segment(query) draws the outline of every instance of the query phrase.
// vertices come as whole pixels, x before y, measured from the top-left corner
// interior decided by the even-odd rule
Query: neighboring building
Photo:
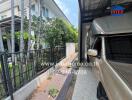
[[[38,17],[41,15],[42,15],[42,18],[46,20],[48,18],[59,18],[63,19],[69,23],[70,23],[66,16],[65,15],[55,2],[54,0],[31,0],[31,15],[34,15]],[[5,31],[9,30],[10,33],[11,27],[11,0],[0,0],[0,37],[3,37],[1,36],[7,33]],[[14,7],[15,23],[15,31],[20,30],[21,10],[21,0],[14,0]],[[29,0],[24,0],[24,16],[28,18],[29,18]],[[0,51],[4,51],[4,47],[3,45],[2,38],[0,38]],[[11,48],[10,45],[11,47],[10,43],[11,45],[9,38],[7,43],[8,47],[8,50],[11,51]],[[32,36],[34,33],[32,30],[31,32]],[[5,46],[5,43],[4,44]]]
[[[36,16],[40,16],[40,6],[42,9],[42,17],[45,18],[49,17],[50,18],[55,18],[53,17],[61,18],[69,22],[70,23],[66,16],[64,14],[55,2],[54,0],[31,0],[32,7],[31,8],[31,14]],[[4,19],[8,17],[11,17],[11,0],[0,0],[0,20]],[[15,2],[14,7],[15,15],[17,16],[21,16],[20,1],[22,0],[14,0],[14,4]],[[28,17],[29,16],[28,11],[29,13],[29,6],[28,4],[29,0],[24,0],[24,13],[25,13],[24,15]]]

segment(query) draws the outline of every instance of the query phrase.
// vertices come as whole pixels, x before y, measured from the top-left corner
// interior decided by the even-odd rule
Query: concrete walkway
[[[85,67],[80,67],[77,77],[77,78],[75,86],[73,95],[72,100],[97,100],[96,96],[96,92],[97,84],[98,84],[97,80],[96,80],[91,68]],[[85,73],[82,73],[83,72]]]
[[[65,97],[65,93],[64,93],[68,87],[69,85],[66,84],[70,84],[70,80],[72,79],[72,77],[70,78],[70,73],[67,72],[71,72],[72,68],[71,69],[70,63],[76,58],[77,54],[73,54],[73,55],[67,58],[66,58],[62,61],[56,66],[59,66],[55,72],[50,76],[52,78],[50,79],[44,80],[43,83],[41,83],[39,87],[35,90],[29,98],[28,100],[65,100],[60,98],[64,98],[60,95],[64,95]],[[49,90],[51,89],[54,88],[58,90],[60,92],[57,97],[53,98],[54,97],[49,96]],[[65,90],[63,91],[62,92],[62,87]]]

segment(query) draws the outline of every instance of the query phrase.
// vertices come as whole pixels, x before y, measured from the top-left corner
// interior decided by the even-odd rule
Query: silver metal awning
[[[4,28],[10,30],[11,28],[11,17],[10,17],[0,20],[0,28]],[[16,28],[15,26],[15,30],[20,30],[21,17],[15,16],[14,15],[15,24]]]

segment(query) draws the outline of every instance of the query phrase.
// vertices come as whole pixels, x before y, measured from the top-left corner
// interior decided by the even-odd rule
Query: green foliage
[[[50,47],[54,47],[58,45],[62,45],[62,41],[63,43],[62,39],[64,36],[64,32],[62,30],[60,23],[61,23],[60,20],[56,19],[51,19],[53,20],[49,20],[45,27],[45,41]]]
[[[76,43],[78,39],[78,35],[77,31],[72,25],[61,19],[56,18],[50,19],[52,18],[48,18],[46,21],[40,17],[32,16],[32,20],[31,25],[32,25],[31,30],[33,30],[35,34],[35,36],[31,36],[30,39],[35,41],[36,45],[34,46],[37,50],[38,46],[40,48],[42,48],[42,45],[40,44],[46,44],[48,46],[52,47],[52,48],[56,46],[65,46],[63,45],[67,42],[72,42]],[[25,50],[27,50],[29,34],[28,33],[29,20],[25,17],[24,22],[24,31],[23,35]],[[20,41],[20,31],[16,32],[15,33],[15,43],[17,43],[19,47]],[[3,35],[3,39],[5,40],[10,39],[11,41],[11,35],[8,31],[7,34]]]
[[[49,95],[53,97],[54,98],[58,95],[59,91],[58,89],[54,88],[50,88],[49,91]]]
[[[65,30],[67,34],[66,35],[66,42],[72,42],[77,43],[78,41],[78,33],[76,28],[75,28],[71,25],[65,21],[63,21],[64,25],[66,28],[66,30]]]
[[[29,32],[24,32],[23,36],[24,40],[28,40],[28,36],[29,38],[28,33]],[[18,39],[20,39],[20,32],[15,32],[15,37],[16,41]],[[3,37],[3,39],[7,40],[5,39],[10,39],[12,37],[8,34],[4,34]],[[33,39],[34,39],[34,37],[30,37]]]
[[[33,29],[36,33],[37,32],[45,30],[43,29],[45,25],[45,23],[46,21],[40,17],[32,16],[32,20],[33,20],[31,24],[32,24],[32,31]],[[41,23],[41,27],[40,25]]]
[[[25,32],[23,34],[23,38],[24,40],[28,40],[29,35],[27,34],[29,33]],[[15,38],[18,39],[20,39],[20,32],[16,32],[15,34]]]
[[[2,69],[1,62],[0,64],[0,71]]]
[[[45,26],[45,32],[44,30],[45,37],[44,39],[47,44],[51,47],[54,47],[59,45],[63,45],[67,42],[77,42],[77,39],[78,35],[76,29],[68,23],[66,21],[59,19],[55,18],[57,19],[49,19],[46,25]]]

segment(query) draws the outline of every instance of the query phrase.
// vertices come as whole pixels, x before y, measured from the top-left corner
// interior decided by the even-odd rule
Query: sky
[[[55,0],[55,1],[64,13],[67,17],[73,26],[74,25],[77,29],[78,25],[78,0]]]

